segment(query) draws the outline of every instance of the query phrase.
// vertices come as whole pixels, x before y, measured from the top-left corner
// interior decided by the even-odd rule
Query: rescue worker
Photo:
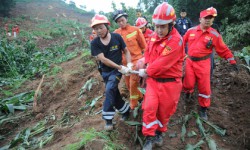
[[[146,41],[147,44],[150,38],[153,34],[153,31],[148,28],[147,25],[148,22],[147,21],[145,18],[139,17],[136,21],[135,26],[141,29],[142,32]]]
[[[211,61],[210,57],[213,47],[218,55],[223,58],[227,59],[232,66],[235,71],[238,71],[238,69],[232,53],[223,41],[222,37],[216,30],[211,27],[213,20],[217,13],[210,8],[207,9],[200,12],[200,24],[188,30],[184,37],[184,44],[188,44],[188,57],[186,60],[185,75],[183,83],[184,90],[186,99],[189,99],[194,90],[195,83],[197,82],[198,88],[198,99],[200,107],[200,112],[199,110],[200,117],[206,120],[208,119],[207,114],[207,109],[210,105],[211,90],[210,85],[210,81]]]
[[[143,57],[143,53],[145,50],[146,46],[146,42],[144,37],[142,33],[139,28],[129,25],[128,22],[127,17],[129,16],[125,12],[121,10],[118,10],[113,13],[113,20],[118,24],[120,28],[117,29],[113,32],[120,34],[125,42],[131,55],[131,62],[133,63],[127,63],[125,59],[123,59],[123,65],[126,66],[131,69],[135,70],[135,66],[138,60]],[[140,76],[139,78],[139,76],[135,74],[131,74],[130,76],[125,76],[125,82],[130,94],[130,108],[133,109],[138,106],[138,100],[142,100],[142,95],[138,89]]]
[[[19,33],[19,29],[18,25],[15,25],[12,29],[12,33],[15,38],[16,38]]]
[[[151,150],[153,146],[162,146],[163,142],[162,133],[167,131],[167,125],[171,116],[173,115],[176,110],[177,104],[179,100],[182,87],[182,67],[184,59],[185,54],[183,44],[182,37],[174,27],[174,22],[176,18],[175,10],[171,5],[166,2],[161,3],[163,4],[158,5],[155,9],[152,17],[152,21],[155,26],[155,34],[151,38],[148,44],[148,47],[145,52],[145,62],[147,65],[146,69],[139,69],[139,76],[143,77],[147,76],[146,85],[147,83],[146,90],[142,106],[143,112],[143,125],[142,132],[146,139],[143,150]]]
[[[144,18],[148,23],[147,22],[147,27],[152,30],[154,30],[150,22],[151,21],[147,21],[149,20],[144,16],[143,17],[141,9],[137,9],[136,12],[137,19],[136,18],[135,23],[138,18]]]
[[[5,27],[6,35],[8,35],[8,24],[6,22]]]
[[[184,36],[188,29],[192,27],[192,23],[190,19],[186,17],[187,15],[187,13],[185,9],[182,9],[180,13],[180,15],[181,17],[177,19],[176,24],[177,22],[178,27],[177,29],[181,36]]]
[[[219,28],[219,27],[215,22],[214,24],[214,20],[217,15],[217,10],[214,8],[212,7],[208,8],[212,10],[210,11],[214,11],[214,17],[211,19],[213,19],[212,22],[212,26],[211,27],[215,29],[218,33],[220,33]],[[211,84],[212,82],[213,71],[215,67],[214,56],[215,52],[214,51],[215,51],[214,49],[212,53],[211,56],[211,67],[210,80]]]
[[[109,27],[110,23],[106,16],[97,14],[91,19],[91,26],[97,34],[99,36],[91,42],[91,54],[97,58],[100,62],[102,72],[101,73],[103,79],[105,83],[105,93],[106,97],[103,104],[102,117],[106,122],[105,129],[108,130],[112,130],[113,128],[112,120],[115,114],[115,111],[114,107],[122,114],[122,118],[126,118],[129,114],[130,109],[128,104],[123,101],[118,88],[118,84],[123,74],[128,74],[130,69],[126,67],[121,65],[122,63],[122,52],[124,52],[127,62],[130,63],[131,61],[131,57],[129,52],[122,38],[119,34],[109,32]]]

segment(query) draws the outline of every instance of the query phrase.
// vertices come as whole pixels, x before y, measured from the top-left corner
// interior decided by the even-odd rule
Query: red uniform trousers
[[[200,106],[205,107],[209,107],[210,105],[210,97],[211,93],[210,82],[210,71],[211,61],[209,58],[205,60],[197,61],[193,61],[189,58],[187,58],[186,62],[185,75],[183,83],[184,91],[187,93],[191,93],[194,91],[194,87],[197,80],[198,86],[198,93],[199,91],[198,97],[199,95],[198,99]]]
[[[176,78],[176,81],[164,82],[166,83],[159,82],[154,79],[149,77],[147,80],[147,84],[146,91],[142,107],[143,111],[143,127],[142,131],[144,136],[155,136],[155,131],[158,131],[163,132],[167,131],[167,125],[170,118],[174,113],[176,109],[182,88],[182,83],[181,78]]]

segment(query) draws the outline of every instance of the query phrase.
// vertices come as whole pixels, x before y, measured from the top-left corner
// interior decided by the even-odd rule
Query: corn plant
[[[90,128],[92,129],[85,130],[79,133],[78,136],[81,140],[78,142],[71,144],[67,145],[64,149],[65,150],[77,150],[84,149],[87,144],[95,139],[99,139],[104,140],[104,144],[105,142],[103,149],[106,150],[113,150],[122,149],[126,148],[122,145],[116,144],[117,141],[116,141],[118,134],[118,132],[114,131],[110,133],[111,132],[103,131],[97,132],[94,128]]]
[[[12,139],[10,143],[7,145],[1,148],[0,149],[36,149],[41,148],[46,144],[52,140],[54,135],[52,129],[52,127],[46,127],[47,120],[43,120],[43,121],[38,122],[35,126],[26,128],[24,129],[16,135],[14,139]]]
[[[32,92],[27,92],[18,94],[12,97],[7,98],[3,99],[0,99],[0,110],[6,113],[10,113],[14,114],[14,111],[17,110],[26,110],[28,105],[28,103],[33,102],[34,91],[30,91]]]

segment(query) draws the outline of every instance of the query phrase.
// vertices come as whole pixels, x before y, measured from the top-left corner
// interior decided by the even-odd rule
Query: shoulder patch
[[[194,34],[190,34],[191,37],[194,37],[196,35]]]
[[[219,37],[219,33],[217,31],[213,31],[212,29],[211,34],[213,34],[217,37]]]

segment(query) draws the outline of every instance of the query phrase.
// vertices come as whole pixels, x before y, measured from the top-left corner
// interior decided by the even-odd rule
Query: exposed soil
[[[57,124],[66,112],[70,117],[71,126],[57,127],[54,130],[55,135],[52,141],[43,148],[46,149],[61,149],[67,145],[81,140],[75,135],[85,129],[95,128],[98,131],[102,131],[104,126],[104,122],[101,118],[101,114],[95,115],[87,115],[87,111],[81,111],[80,108],[84,106],[86,101],[104,94],[104,84],[95,65],[89,65],[84,63],[94,58],[89,57],[83,57],[80,53],[76,58],[60,64],[62,71],[54,76],[46,76],[42,85],[41,91],[42,91],[41,97],[38,102],[38,112],[32,112],[31,109],[23,114],[31,114],[26,116],[15,122],[5,124],[0,127],[0,134],[5,136],[6,138],[0,141],[0,147],[9,143],[15,136],[20,131],[27,127],[34,126],[38,121],[42,120],[46,117],[55,116],[55,120],[49,120],[49,125]],[[235,74],[231,73],[230,66],[226,61],[221,60],[216,63],[212,87],[213,96],[211,106],[209,109],[209,121],[226,130],[226,136],[222,137],[214,133],[210,135],[216,142],[219,149],[230,150],[245,150],[250,149],[250,128],[250,118],[248,114],[250,107],[250,75],[241,67],[239,74]],[[184,142],[180,141],[182,124],[177,122],[192,110],[197,111],[197,96],[195,96],[195,100],[193,104],[187,106],[181,96],[176,113],[172,117],[169,124],[168,131],[164,137],[164,146],[156,149],[168,150],[185,149],[186,143],[195,144],[202,138],[195,123],[194,117],[188,122],[187,131],[195,131],[198,137],[190,138],[186,137]],[[64,14],[68,17],[82,21],[89,22],[90,16],[77,15],[69,10],[61,10],[58,4],[53,2],[49,4],[35,2],[24,5],[18,3],[16,11],[12,13],[14,17],[17,14],[28,14],[37,15],[39,19],[51,15],[46,11],[38,13],[26,8],[34,8],[38,7],[48,11],[50,6],[57,10],[52,13]],[[119,115],[115,115],[115,120],[116,124],[115,129],[119,134],[117,141],[120,144],[124,144],[129,149],[141,149],[139,143],[134,143],[133,137],[135,132],[135,128],[127,125],[119,120]],[[16,92],[17,93],[33,90],[37,88],[41,78],[26,81]],[[96,82],[90,91],[86,92],[82,98],[78,99],[81,87],[92,77]],[[104,141],[97,139],[88,145],[85,149],[103,149]],[[102,109],[102,103],[104,98],[103,96],[97,104],[94,111],[97,112]],[[40,48],[48,46],[50,41],[43,42],[38,39]],[[22,24],[22,27],[33,26],[28,20]],[[209,145],[203,144],[202,149],[207,150]],[[170,138],[169,134],[176,133],[177,136]],[[210,127],[203,123],[206,129]]]

